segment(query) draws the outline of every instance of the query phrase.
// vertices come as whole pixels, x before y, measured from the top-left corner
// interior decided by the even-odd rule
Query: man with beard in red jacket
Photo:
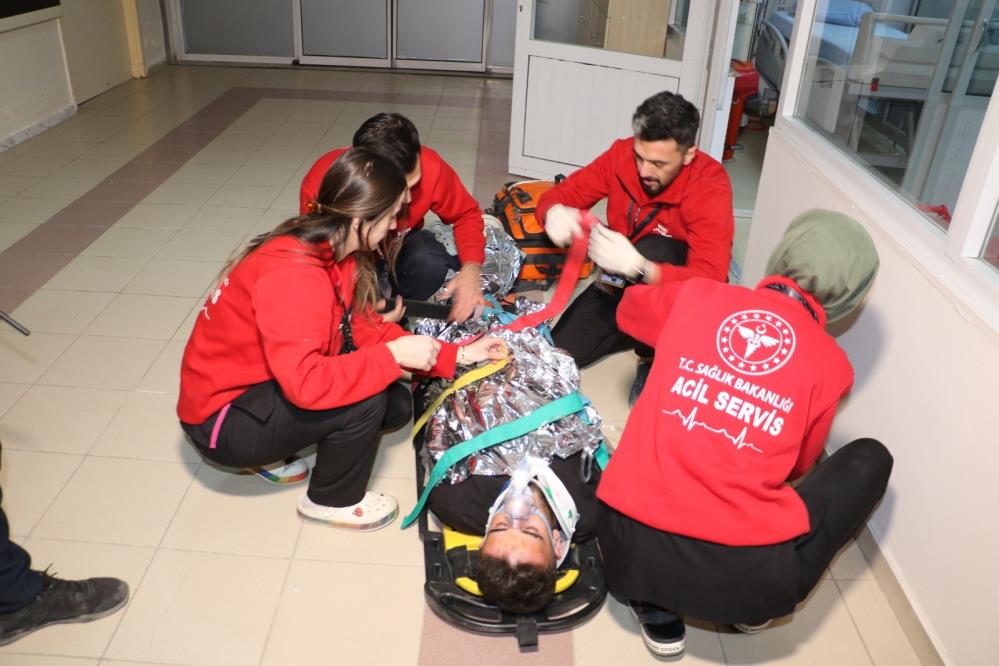
[[[618,304],[630,285],[681,281],[695,276],[726,282],[734,232],[731,184],[723,166],[695,146],[700,117],[696,107],[679,95],[663,91],[642,102],[632,118],[634,136],[615,141],[607,151],[540,197],[536,213],[555,245],[567,246],[580,231],[580,209],[588,209],[601,200],[607,199],[607,226],[597,226],[591,234],[589,254],[603,272],[569,307],[553,330],[555,345],[567,350],[582,368],[611,353],[634,348],[641,359],[629,402],[636,401],[650,369],[653,350],[620,331],[614,318]]]

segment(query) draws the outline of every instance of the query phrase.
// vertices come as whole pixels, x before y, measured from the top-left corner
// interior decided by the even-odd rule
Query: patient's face
[[[635,138],[633,144],[634,157],[640,181],[645,192],[650,196],[656,196],[666,188],[676,177],[684,167],[692,161],[696,153],[696,146],[684,150],[672,139],[660,141],[645,141]]]
[[[480,553],[505,560],[512,564],[528,563],[544,566],[554,566],[555,560],[554,546],[547,526],[539,516],[533,514],[525,523],[519,523],[517,528],[511,527],[509,517],[500,510],[487,528],[487,535],[480,547]]]
[[[557,531],[553,534],[549,525],[555,525],[555,519],[540,489],[532,484],[531,489],[536,507],[545,512],[548,523],[539,515],[532,513],[526,520],[518,521],[515,526],[509,516],[503,511],[497,511],[491,523],[486,526],[486,537],[480,546],[480,552],[489,556],[503,559],[512,564],[527,563],[554,566],[556,561],[556,551],[561,552],[562,547],[561,532]]]

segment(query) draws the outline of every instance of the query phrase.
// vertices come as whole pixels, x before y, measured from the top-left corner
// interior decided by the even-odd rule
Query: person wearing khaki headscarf
[[[647,385],[633,410],[596,493],[602,502],[598,533],[609,591],[632,606],[648,649],[659,655],[678,655],[684,648],[684,615],[730,625],[747,633],[761,630],[773,618],[790,614],[816,584],[834,555],[867,519],[886,489],[893,458],[879,441],[861,438],[843,446],[793,488],[790,483],[812,469],[823,450],[839,402],[853,384],[853,370],[847,357],[826,330],[826,323],[844,318],[862,302],[877,273],[878,257],[873,241],[861,225],[845,215],[828,211],[807,211],[792,222],[767,264],[767,276],[753,289],[696,278],[681,283],[632,287],[624,297],[617,314],[621,330],[657,350]]]

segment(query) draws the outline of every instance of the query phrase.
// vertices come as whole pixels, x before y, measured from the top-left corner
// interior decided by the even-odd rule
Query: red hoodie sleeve
[[[803,440],[797,461],[788,480],[793,480],[806,472],[813,466],[823,450],[829,434],[839,403],[852,387],[854,375],[847,361],[846,367],[832,373],[836,380],[829,384],[841,386],[839,392],[824,409],[821,408],[808,427]],[[828,394],[825,399],[829,400]]]
[[[654,346],[661,330],[673,306],[681,283],[669,283],[660,285],[635,285],[626,289],[616,312],[617,323],[621,331],[650,346]]]
[[[588,165],[570,175],[560,184],[548,190],[540,197],[535,214],[538,220],[544,223],[548,210],[558,203],[576,209],[588,209],[609,195],[609,188],[613,178],[613,162],[609,149]]]
[[[254,286],[251,299],[267,363],[288,400],[300,408],[316,410],[346,406],[375,395],[401,376],[401,370],[385,344],[370,346],[353,353],[341,355],[328,355],[332,326],[334,291],[324,270],[303,264],[272,272],[260,278]]]
[[[355,314],[351,319],[351,326],[355,344],[361,349],[374,345],[378,345],[411,334],[395,323],[387,322],[378,314],[372,312],[363,315]],[[425,373],[436,377],[453,378],[456,369],[457,345],[441,342],[442,347],[438,356],[436,365]],[[418,374],[425,374],[420,371],[412,370]]]
[[[699,186],[682,200],[681,210],[687,234],[688,253],[686,265],[658,264],[661,282],[679,281],[694,277],[705,277],[723,282],[727,281],[734,230],[731,186],[727,175],[719,165],[719,173],[703,174],[702,178],[710,178],[710,182]]]
[[[430,208],[444,223],[452,225],[459,258],[462,264],[471,262],[481,264],[484,260],[485,240],[483,230],[482,210],[477,202],[466,189],[454,169],[442,159],[440,163],[440,172],[434,186]]]
[[[304,215],[308,213],[307,206],[307,202],[317,200],[319,188],[324,177],[329,168],[335,160],[346,149],[338,148],[323,155],[316,161],[303,179],[300,189],[300,214]]]

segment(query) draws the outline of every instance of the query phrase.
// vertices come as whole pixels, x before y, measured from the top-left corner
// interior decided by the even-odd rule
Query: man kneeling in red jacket
[[[443,286],[448,270],[456,271],[457,275],[447,283],[447,295],[452,298],[451,320],[463,321],[472,316],[475,306],[483,302],[479,269],[484,259],[483,211],[462,183],[457,173],[436,151],[420,144],[418,130],[408,118],[398,113],[379,113],[366,120],[354,134],[352,145],[369,150],[392,161],[405,175],[409,192],[405,209],[398,219],[397,234],[402,235],[402,244],[394,263],[394,274],[399,294],[406,299],[427,300]],[[347,148],[333,149],[319,158],[302,181],[300,193],[300,215],[309,214],[309,202],[317,200],[320,184],[330,166]],[[453,227],[457,256],[452,256],[430,231],[423,229],[424,216],[429,212],[436,214],[442,222]]]
[[[657,349],[647,386],[631,413],[619,445],[597,488],[602,510],[597,526],[609,591],[632,606],[648,649],[659,655],[679,654],[684,648],[684,615],[758,632],[773,618],[789,614],[811,591],[836,553],[860,529],[885,491],[893,460],[887,449],[874,439],[859,439],[839,449],[794,488],[788,483],[808,472],[822,452],[838,403],[853,384],[853,371],[848,358],[825,329],[827,323],[847,315],[862,301],[875,276],[879,260],[872,239],[858,222],[838,213],[812,210],[794,221],[771,257],[763,280],[753,290],[697,277],[681,283],[628,289],[616,314],[622,331]]]
[[[731,184],[723,166],[695,146],[700,117],[696,107],[679,95],[663,91],[643,101],[632,117],[633,136],[615,141],[607,151],[540,197],[536,213],[554,244],[566,247],[580,231],[580,213],[606,198],[606,226],[595,227],[590,238],[589,255],[602,270],[602,276],[579,295],[562,316],[552,332],[555,345],[569,352],[580,367],[586,367],[606,355],[633,348],[641,359],[628,403],[634,404],[648,376],[653,350],[619,329],[614,316],[622,296],[635,284],[656,284],[702,277],[724,282],[728,273],[734,229]]]

